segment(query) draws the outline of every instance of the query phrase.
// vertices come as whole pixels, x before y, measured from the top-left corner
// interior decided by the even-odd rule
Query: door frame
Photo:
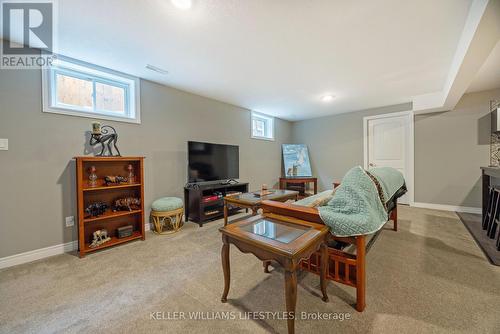
[[[409,206],[414,206],[414,112],[410,110],[406,111],[392,113],[369,116],[363,117],[363,164],[365,169],[369,168],[368,167],[368,124],[369,120],[388,118],[396,117],[407,116],[409,121],[409,134],[408,147],[406,148],[408,152],[408,158],[406,162],[406,169],[407,175],[406,182],[408,189],[408,198]]]

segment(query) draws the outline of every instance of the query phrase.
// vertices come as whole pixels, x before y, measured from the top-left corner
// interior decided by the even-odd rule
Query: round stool
[[[174,197],[164,197],[154,201],[152,204],[152,209],[151,214],[154,226],[155,227],[154,232],[158,234],[170,234],[179,231],[183,224],[182,218],[184,213],[183,202],[180,198]]]

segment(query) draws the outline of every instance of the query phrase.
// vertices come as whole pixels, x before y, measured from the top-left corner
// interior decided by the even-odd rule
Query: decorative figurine
[[[105,176],[104,179],[105,183],[107,186],[112,185],[118,185],[124,183],[125,183],[128,181],[126,177],[120,176]]]
[[[121,198],[115,201],[114,209],[112,210],[117,211],[130,211],[137,210],[141,209],[141,200],[138,198],[132,197],[129,197],[125,198]]]
[[[94,232],[93,233],[93,240],[89,247],[92,248],[98,247],[99,246],[111,240],[111,239],[108,235],[108,234],[107,230],[103,229],[102,230],[98,230]]]
[[[96,168],[95,166],[91,166],[90,168],[89,181],[88,186],[91,187],[96,187],[97,185],[97,181]]]
[[[101,202],[97,202],[89,205],[85,210],[86,215],[85,218],[96,217],[103,215],[108,207],[107,203]]]
[[[128,173],[128,183],[132,184],[135,183],[135,178],[133,165],[131,164],[130,163],[127,167]]]
[[[117,146],[118,135],[115,129],[111,126],[107,125],[102,126],[97,122],[92,123],[92,131],[89,143],[92,147],[98,144],[101,144],[102,148],[100,153],[95,156],[104,156],[105,149],[107,148],[108,152],[107,156],[121,156],[120,152]],[[112,147],[114,147],[118,154],[114,155],[113,152]],[[107,129],[112,129],[112,133],[108,133],[111,132]]]

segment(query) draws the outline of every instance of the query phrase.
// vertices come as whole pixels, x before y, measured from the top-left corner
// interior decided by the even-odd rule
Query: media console
[[[213,183],[203,184],[195,183],[193,184],[189,184],[184,187],[185,219],[198,223],[200,227],[206,222],[224,217],[224,203],[223,198],[227,195],[238,193],[248,193],[248,183],[223,183]],[[229,210],[230,215],[238,212],[242,208],[234,208]]]

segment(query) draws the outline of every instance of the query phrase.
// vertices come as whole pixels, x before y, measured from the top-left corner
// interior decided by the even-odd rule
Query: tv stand
[[[202,227],[204,223],[224,217],[224,204],[223,197],[229,194],[238,192],[247,193],[249,183],[239,183],[234,180],[227,180],[223,182],[225,183],[187,184],[184,188],[185,216],[186,221],[190,220],[197,223]],[[242,209],[236,207],[229,210],[229,215],[235,214]]]
[[[230,179],[222,181],[218,184],[224,185],[239,184],[237,183],[239,182],[234,179]]]

